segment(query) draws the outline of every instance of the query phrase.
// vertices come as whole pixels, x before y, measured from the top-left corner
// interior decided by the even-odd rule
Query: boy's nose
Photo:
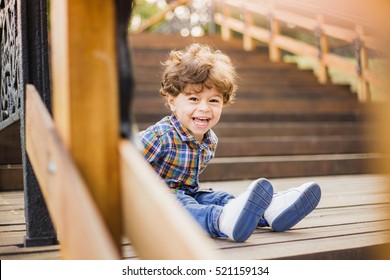
[[[209,111],[210,108],[208,103],[207,101],[204,101],[200,102],[200,103],[198,107],[198,110],[207,111]]]

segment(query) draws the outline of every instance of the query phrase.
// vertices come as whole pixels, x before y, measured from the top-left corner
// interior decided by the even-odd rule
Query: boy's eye
[[[218,99],[211,99],[210,102],[213,103],[220,103],[220,100]]]
[[[199,99],[195,97],[190,97],[189,100],[192,101],[197,101]]]

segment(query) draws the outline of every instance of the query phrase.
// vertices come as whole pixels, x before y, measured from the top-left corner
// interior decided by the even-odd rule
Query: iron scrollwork
[[[17,22],[17,0],[0,0],[0,61],[1,65],[0,72],[0,86],[1,90],[0,97],[0,130],[3,128],[16,121],[20,118],[21,100],[23,92],[22,80],[20,73],[20,53],[21,47]]]

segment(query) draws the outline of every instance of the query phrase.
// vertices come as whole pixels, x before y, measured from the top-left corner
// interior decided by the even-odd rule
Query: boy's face
[[[180,93],[177,97],[169,96],[167,97],[168,104],[171,110],[176,116],[182,125],[184,125],[195,137],[201,144],[204,134],[215,125],[218,123],[222,112],[223,104],[223,95],[217,91],[213,86],[211,89],[204,87],[203,91],[199,93],[193,91],[189,94]]]

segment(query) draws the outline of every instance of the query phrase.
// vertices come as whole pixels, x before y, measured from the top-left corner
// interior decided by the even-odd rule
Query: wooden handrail
[[[216,247],[201,229],[179,203],[170,192],[164,182],[158,176],[150,165],[146,162],[141,154],[129,140],[122,140],[119,147],[119,151],[121,160],[122,188],[123,222],[126,235],[130,238],[141,259],[216,259],[218,255],[216,252]]]
[[[359,5],[358,1],[351,1],[343,3],[338,0],[315,1],[309,0],[305,1],[299,0],[270,0],[276,5],[281,6],[288,7],[289,10],[304,11],[311,13],[315,12],[323,15],[330,18],[336,18],[343,21],[368,27],[374,27],[375,23],[369,18],[362,14],[360,9],[356,9],[356,6]]]
[[[120,250],[122,234],[121,220],[119,160],[118,155],[115,151],[119,140],[119,126],[118,77],[117,69],[115,4],[115,0],[105,1],[68,0],[66,1],[52,1],[50,6],[51,24],[51,46],[53,113],[55,123],[62,140],[74,159],[101,213]]]
[[[27,85],[26,92],[26,148],[50,213],[51,217],[58,232],[61,246],[62,258],[69,259],[120,259],[121,257],[114,241],[79,171],[61,139],[53,121],[50,115],[33,85]]]
[[[120,259],[121,256],[111,235],[76,165],[61,139],[53,120],[42,101],[34,86],[28,84],[26,98],[26,138],[27,150],[46,202],[55,226],[59,233],[62,255],[66,259]],[[216,249],[214,245],[200,228],[184,210],[169,192],[167,187],[150,166],[146,163],[138,150],[127,140],[122,140],[118,148],[121,160],[122,188],[122,214],[125,233],[132,242],[140,258],[145,259],[217,259]]]
[[[244,48],[249,51],[254,45],[249,40],[258,40],[269,45],[269,53],[271,61],[281,61],[281,50],[285,50],[295,54],[307,56],[318,62],[318,79],[321,84],[329,82],[328,73],[328,67],[335,68],[356,78],[358,82],[358,95],[360,100],[365,101],[371,100],[370,84],[381,80],[368,66],[368,53],[367,48],[381,50],[380,41],[369,33],[375,28],[374,24],[362,17],[344,10],[339,13],[330,8],[335,6],[334,0],[331,5],[326,1],[317,1],[313,4],[309,1],[282,0],[215,0],[216,12],[214,21],[221,26],[222,39],[229,40],[232,30],[243,34],[244,42]],[[313,45],[288,36],[280,32],[280,26],[281,22],[295,25],[314,34],[317,38],[317,44]],[[356,49],[355,61],[330,52],[328,40],[329,37],[336,38],[352,45]],[[253,16],[248,16],[248,14],[260,16],[269,22],[267,27],[260,26],[254,24]],[[243,20],[231,16],[231,8],[245,14]]]
[[[43,104],[38,93],[33,86],[27,86],[26,125],[27,150],[38,179],[51,216],[59,233],[62,257],[69,259],[120,259],[123,232],[129,237],[139,257],[149,259],[215,259],[214,246],[205,234],[172,196],[165,185],[130,142],[126,140],[119,142],[116,57],[113,1],[105,1],[105,22],[101,21],[98,5],[86,0],[69,0],[67,1],[54,1],[51,6],[53,45],[52,59],[54,104],[53,109],[54,121]],[[69,14],[77,14],[77,18],[69,20]],[[122,231],[122,221],[126,231]],[[62,12],[69,9],[69,13]]]

